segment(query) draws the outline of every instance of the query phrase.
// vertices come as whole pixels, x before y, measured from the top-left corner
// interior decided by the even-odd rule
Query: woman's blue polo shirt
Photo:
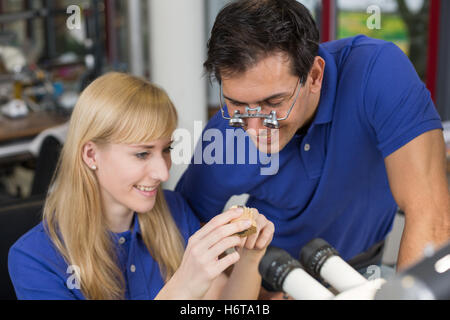
[[[207,153],[216,156],[220,150],[213,150],[212,144],[224,146],[222,163],[191,163],[176,187],[185,197],[201,221],[208,221],[221,210],[232,195],[249,194],[247,206],[255,207],[276,225],[272,245],[284,248],[296,258],[304,244],[313,238],[320,237],[332,244],[346,260],[366,250],[376,243],[384,239],[391,228],[397,207],[390,190],[384,161],[386,157],[416,137],[429,130],[442,128],[441,121],[428,91],[405,54],[392,43],[361,36],[320,44],[319,54],[326,62],[320,99],[317,112],[309,129],[303,134],[296,134],[279,154],[279,171],[273,175],[262,175],[260,169],[271,165],[245,163],[240,165],[236,158],[237,139],[226,139],[226,129],[239,131],[243,129],[232,129],[218,112],[206,125],[204,133],[210,129],[218,130],[223,135],[214,135],[212,130],[196,147],[196,155]],[[227,158],[230,150],[234,150],[234,162],[230,165]],[[246,150],[249,154],[256,147],[250,142]]]
[[[85,299],[74,278],[74,268],[70,268],[55,247],[45,231],[42,222],[20,238],[10,249],[8,259],[8,270],[18,299]],[[136,213],[135,215],[132,229],[126,232],[113,234],[118,260],[124,276],[126,284],[125,299],[153,299],[163,287],[164,282],[157,262],[153,259],[143,241]],[[200,228],[199,222],[181,195],[175,192],[165,190],[164,193],[172,215],[186,243],[189,237]]]

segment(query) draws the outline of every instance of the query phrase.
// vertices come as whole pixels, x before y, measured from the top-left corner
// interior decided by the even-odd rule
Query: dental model
[[[252,221],[252,225],[247,229],[243,231],[237,233],[235,234],[241,237],[245,237],[253,234],[257,232],[257,227],[255,219],[255,211],[257,211],[253,208],[249,208],[241,205],[236,207],[236,205],[231,207],[231,209],[240,207],[244,209],[244,210],[243,214],[239,217],[229,222],[232,223],[238,221],[247,219]]]

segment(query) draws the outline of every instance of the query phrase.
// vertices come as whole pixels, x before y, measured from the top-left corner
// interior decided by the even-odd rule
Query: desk
[[[41,111],[39,112],[31,112],[27,117],[16,119],[10,119],[0,115],[0,167],[9,164],[33,159],[33,156],[30,152],[33,140],[38,134],[47,129],[61,125],[69,120],[69,116],[67,114],[66,116],[52,112]]]
[[[41,111],[37,112],[30,112],[26,117],[17,119],[10,119],[1,115],[0,116],[0,144],[12,141],[18,139],[22,139],[35,136],[46,129],[63,124],[69,119],[69,116],[65,116],[55,113],[56,112]]]

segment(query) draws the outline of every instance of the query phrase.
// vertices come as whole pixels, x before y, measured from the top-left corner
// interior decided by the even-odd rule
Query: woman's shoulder
[[[11,249],[15,248],[19,249],[34,248],[40,248],[50,240],[45,230],[43,222],[41,222],[35,226],[20,237],[13,245]]]
[[[195,215],[191,207],[188,202],[180,192],[169,190],[165,190],[164,188],[164,196],[174,218],[179,218],[179,216],[185,216],[187,215],[192,216],[190,215],[195,216]]]
[[[9,250],[8,259],[8,271],[18,299],[83,299],[83,296],[76,286],[71,287],[72,282],[68,282],[72,277],[72,271],[54,245],[42,222],[41,222],[17,240]]]
[[[188,233],[185,235],[189,236],[196,232],[200,227],[199,221],[197,217],[186,200],[181,193],[174,191],[168,190],[164,190],[164,195],[172,215],[181,232],[185,231]]]
[[[182,208],[186,203],[186,201],[183,196],[179,192],[165,189],[163,189],[165,200],[166,198],[166,201],[171,208],[177,206],[175,207]]]
[[[57,251],[53,243],[45,229],[43,221],[41,222],[23,235],[12,245],[9,251],[8,258],[9,262],[14,261],[19,262],[23,259],[37,261],[41,262],[51,260],[58,262],[64,263],[64,261]]]
[[[185,198],[183,197],[181,193],[175,191],[169,190],[163,190],[165,199],[168,205],[174,219],[177,220],[185,218],[187,215],[191,215],[193,214],[191,209]]]

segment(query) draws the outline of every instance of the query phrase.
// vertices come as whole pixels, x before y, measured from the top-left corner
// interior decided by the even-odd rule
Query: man
[[[260,173],[261,164],[221,164],[191,164],[177,185],[201,220],[206,222],[221,210],[232,195],[249,194],[247,205],[256,208],[275,224],[275,234],[272,244],[283,248],[296,257],[304,244],[313,238],[320,237],[332,244],[344,259],[359,267],[380,263],[383,241],[390,230],[398,207],[405,213],[405,224],[398,257],[397,269],[404,268],[421,258],[424,248],[429,244],[440,246],[450,239],[450,199],[445,171],[446,161],[441,122],[429,94],[407,57],[392,43],[359,36],[318,45],[319,34],[311,15],[304,6],[293,0],[246,0],[230,3],[217,16],[208,45],[208,55],[204,68],[219,81],[227,112],[218,112],[207,124],[205,132],[211,129],[220,130],[225,138],[229,117],[240,122],[258,149],[272,154],[278,152],[279,166],[276,174],[264,175]],[[276,113],[280,130],[268,130],[267,123],[272,110]],[[205,150],[209,144],[201,141],[196,150]],[[223,143],[228,146],[231,140],[224,139]]]

